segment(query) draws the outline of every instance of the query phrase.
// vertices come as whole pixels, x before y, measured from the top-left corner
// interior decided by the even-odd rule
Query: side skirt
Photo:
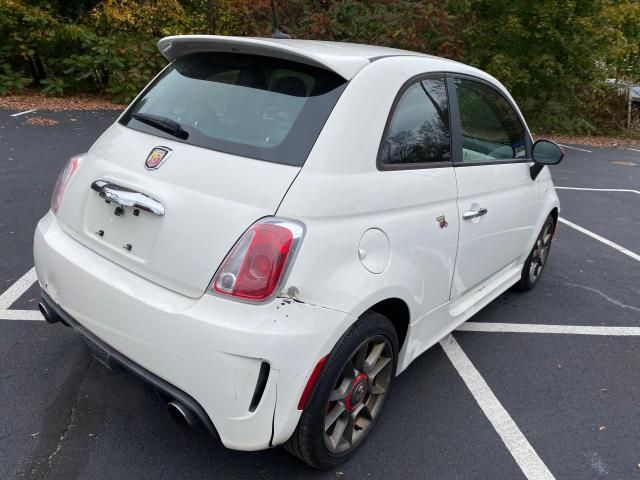
[[[514,262],[499,272],[485,283],[473,289],[462,297],[446,303],[436,308],[410,324],[407,338],[399,356],[398,366],[396,374],[400,374],[420,355],[458,327],[512,286],[517,283],[520,278],[522,268],[522,264]]]

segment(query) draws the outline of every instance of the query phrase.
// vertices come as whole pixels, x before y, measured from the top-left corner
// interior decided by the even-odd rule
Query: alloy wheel
[[[548,257],[553,233],[553,225],[551,222],[547,222],[536,242],[532,255],[529,271],[529,278],[531,283],[534,284],[539,278],[541,274]]]
[[[393,351],[389,340],[383,336],[375,336],[364,341],[345,364],[330,394],[324,420],[324,438],[327,449],[333,454],[341,454],[352,449],[365,438],[381,410],[391,380]]]

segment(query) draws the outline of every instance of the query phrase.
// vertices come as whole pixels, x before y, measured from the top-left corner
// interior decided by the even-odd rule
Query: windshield
[[[241,54],[213,53],[199,53],[178,59],[157,78],[130,107],[120,121],[124,125],[140,131],[194,145],[250,158],[298,166],[303,165],[325,122],[346,85],[346,81],[333,72],[307,65],[275,58]]]

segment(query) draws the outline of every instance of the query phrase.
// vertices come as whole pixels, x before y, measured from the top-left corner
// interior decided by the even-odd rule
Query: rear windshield
[[[298,166],[303,165],[325,122],[346,85],[346,81],[333,72],[307,65],[275,58],[241,54],[213,53],[199,53],[177,59],[151,84],[127,111],[120,122],[130,128],[174,140],[219,151],[266,161]],[[167,122],[174,128],[179,124],[182,134],[167,133],[167,128],[159,129],[139,119],[146,115]]]

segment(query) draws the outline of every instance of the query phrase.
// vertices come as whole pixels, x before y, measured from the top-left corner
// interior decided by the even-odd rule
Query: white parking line
[[[636,152],[640,152],[640,149],[631,148],[627,148],[627,150],[633,151]]]
[[[522,471],[527,478],[537,480],[554,479],[554,477],[540,458],[504,407],[501,404],[483,378],[464,352],[453,336],[449,335],[439,343],[482,410],[500,437]]]
[[[563,187],[555,186],[555,190],[572,190],[587,191],[610,192],[616,192],[631,193],[640,194],[640,190],[626,189],[600,188],[573,187]]]
[[[560,216],[559,221],[597,240],[640,262],[640,255],[629,250],[603,237],[561,217]]]
[[[31,269],[0,295],[0,310],[7,310],[23,293],[27,291],[32,284],[37,281],[35,270],[35,268],[31,268]]]
[[[26,111],[20,112],[13,114],[9,115],[12,117],[17,117],[25,114],[32,113],[36,111],[36,109],[31,109]]]
[[[41,314],[38,310],[0,310],[0,320],[32,321],[45,321]]]
[[[562,147],[567,148],[584,152],[589,153],[593,153],[592,151],[575,147],[570,146],[562,144],[557,144]]]
[[[528,333],[551,334],[592,335],[601,336],[640,336],[640,327],[595,326],[557,325],[529,324],[497,323],[471,322],[465,322],[456,330],[461,331],[480,332],[503,333]]]

